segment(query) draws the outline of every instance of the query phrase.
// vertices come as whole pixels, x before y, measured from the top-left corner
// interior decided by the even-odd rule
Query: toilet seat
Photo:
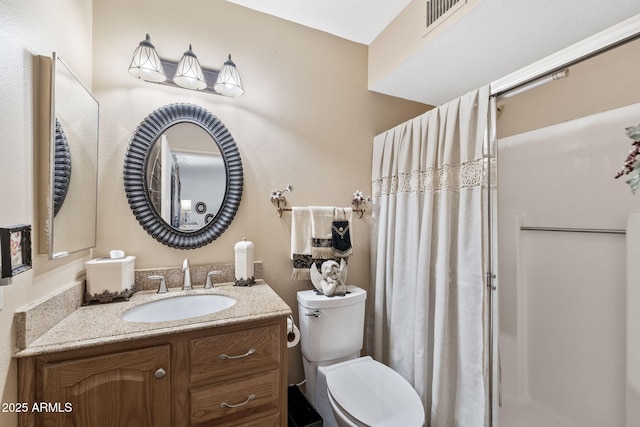
[[[360,425],[381,427],[414,426],[418,427],[424,425],[424,409],[421,401],[417,393],[413,388],[402,376],[385,365],[374,360],[368,356],[326,367],[326,375],[327,389],[330,399],[334,405],[334,410],[339,410],[355,425]]]

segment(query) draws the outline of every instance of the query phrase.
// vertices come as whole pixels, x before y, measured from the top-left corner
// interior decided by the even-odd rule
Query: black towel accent
[[[352,248],[350,236],[349,221],[333,221],[332,226],[332,240],[333,252],[336,257],[343,258],[350,256],[352,252]]]

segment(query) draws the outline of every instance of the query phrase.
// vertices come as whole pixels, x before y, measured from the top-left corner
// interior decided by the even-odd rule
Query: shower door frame
[[[586,39],[491,83],[490,88],[490,100],[488,124],[483,151],[486,169],[485,204],[486,211],[485,228],[485,264],[487,293],[488,329],[487,343],[489,350],[487,360],[488,364],[487,405],[488,409],[487,426],[498,427],[499,423],[498,418],[501,396],[499,348],[499,322],[498,291],[499,287],[498,266],[498,196],[497,177],[498,171],[497,102],[500,97],[513,91],[525,89],[529,86],[533,87],[540,80],[559,71],[631,41],[640,38],[640,16],[639,14]]]

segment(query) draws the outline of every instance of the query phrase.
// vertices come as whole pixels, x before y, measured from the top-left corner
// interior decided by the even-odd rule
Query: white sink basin
[[[236,303],[236,299],[227,296],[210,294],[197,294],[193,295],[183,295],[172,297],[150,302],[131,308],[121,315],[122,319],[129,322],[160,322],[184,319],[196,317],[214,313],[223,310],[232,306]]]

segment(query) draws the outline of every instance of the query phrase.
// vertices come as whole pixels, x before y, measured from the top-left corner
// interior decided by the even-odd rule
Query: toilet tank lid
[[[366,291],[358,287],[352,285],[348,285],[346,295],[342,296],[337,295],[329,297],[317,293],[315,290],[301,291],[297,293],[297,299],[299,304],[307,308],[322,308],[341,307],[356,304],[365,301],[366,297]]]

